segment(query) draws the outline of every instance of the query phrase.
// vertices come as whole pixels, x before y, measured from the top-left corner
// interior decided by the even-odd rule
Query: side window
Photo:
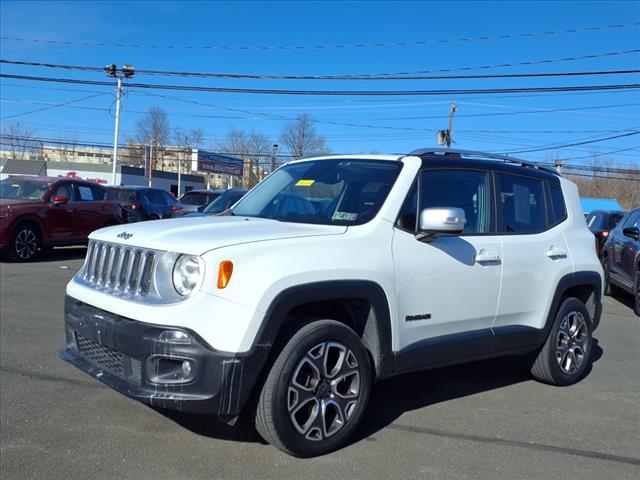
[[[162,192],[160,192],[156,190],[148,190],[145,194],[149,202],[153,204],[158,204],[163,205],[165,204],[165,200],[161,193]]]
[[[489,185],[487,172],[472,170],[424,170],[421,175],[419,189],[420,189],[418,207],[421,212],[424,208],[437,207],[457,207],[464,210],[466,219],[464,233],[484,233],[489,231]]]
[[[560,222],[565,219],[566,215],[566,208],[562,191],[561,184],[555,181],[551,181],[549,184],[549,189],[552,211],[552,223],[556,224]]]
[[[100,187],[96,186],[90,186],[93,195],[93,199],[96,201],[101,201],[105,199],[106,195],[106,191]]]
[[[499,214],[498,233],[534,233],[542,231],[547,227],[544,194],[544,181],[536,178],[497,173],[498,185],[498,197],[497,195]]]
[[[80,202],[81,201],[93,201],[95,200],[92,187],[86,185],[78,184],[76,186],[78,193]]]
[[[632,211],[628,216],[624,223],[622,228],[626,228],[636,226],[637,223],[640,218],[640,210],[634,212]]]
[[[51,198],[58,196],[63,196],[67,198],[69,202],[76,201],[74,193],[72,184],[68,183],[63,183],[52,193]]]

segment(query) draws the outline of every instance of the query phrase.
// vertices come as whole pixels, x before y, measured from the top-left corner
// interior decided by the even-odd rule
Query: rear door
[[[103,227],[105,223],[106,215],[109,209],[108,205],[104,201],[107,192],[101,187],[85,183],[74,183],[77,199],[77,213],[74,220],[75,232],[78,238],[85,238],[93,231]]]
[[[503,275],[498,310],[493,329],[498,334],[501,329],[520,327],[542,328],[558,282],[561,277],[573,272],[573,265],[569,256],[569,250],[563,234],[562,222],[566,217],[564,201],[560,184],[557,178],[550,180],[541,175],[526,175],[499,171],[495,173],[496,189],[496,201],[498,213],[497,231],[501,236],[503,248]]]

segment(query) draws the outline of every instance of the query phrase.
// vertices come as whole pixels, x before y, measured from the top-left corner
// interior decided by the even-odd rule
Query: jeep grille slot
[[[101,291],[126,298],[135,298],[146,297],[153,287],[156,252],[152,250],[100,242],[91,240],[89,244],[84,269],[77,278],[81,283]]]

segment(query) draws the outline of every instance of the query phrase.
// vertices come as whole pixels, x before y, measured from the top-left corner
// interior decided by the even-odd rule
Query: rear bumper
[[[267,357],[268,349],[264,347],[257,347],[247,354],[238,354],[216,351],[208,345],[194,332],[182,328],[158,326],[127,319],[93,307],[67,296],[65,300],[65,317],[66,347],[58,352],[61,358],[121,393],[149,405],[189,412],[216,415],[223,418],[231,418],[240,413],[250,395]],[[187,335],[189,343],[172,343],[161,335],[168,331],[180,331]],[[189,363],[188,375],[182,367],[184,361]]]

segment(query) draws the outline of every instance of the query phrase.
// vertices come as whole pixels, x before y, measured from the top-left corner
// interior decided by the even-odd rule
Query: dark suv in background
[[[129,223],[146,220],[153,220],[165,218],[171,218],[173,212],[177,201],[172,195],[162,189],[139,186],[125,186],[115,187],[107,187],[115,196],[118,200],[122,208],[125,219]]]
[[[244,189],[229,189],[223,193],[211,203],[205,206],[198,207],[197,211],[188,213],[183,216],[187,217],[214,215],[219,214],[227,210],[243,197],[248,191]]]
[[[640,317],[640,208],[636,208],[625,215],[615,228],[611,231],[603,249],[603,266],[605,277],[606,293],[614,296],[624,292],[634,295],[634,312]]]
[[[620,211],[594,210],[588,214],[586,219],[588,228],[596,236],[596,246],[599,258],[602,253],[602,248],[608,238],[610,231],[614,229],[620,220],[622,219],[626,212]]]
[[[94,182],[59,178],[37,177],[11,177],[0,181],[0,249],[14,261],[30,261],[37,255],[39,249],[60,246],[85,244],[89,234],[96,229],[125,222],[118,202],[105,188]]]
[[[180,196],[174,208],[173,217],[180,217],[188,213],[198,211],[200,207],[204,208],[219,197],[225,190],[215,190],[199,189],[187,192]]]

